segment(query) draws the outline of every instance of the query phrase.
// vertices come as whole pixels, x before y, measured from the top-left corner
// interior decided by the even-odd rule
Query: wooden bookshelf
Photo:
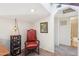
[[[11,35],[10,38],[10,51],[11,55],[15,56],[20,54],[21,52],[21,35]]]

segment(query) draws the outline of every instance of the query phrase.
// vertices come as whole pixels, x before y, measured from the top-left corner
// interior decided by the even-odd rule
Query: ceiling
[[[79,3],[61,3],[59,4],[71,5],[75,6],[79,6]]]
[[[23,20],[31,22],[34,21],[39,20],[37,19],[45,17],[51,14],[41,5],[43,4],[37,3],[0,3],[0,16],[11,16],[12,18],[12,16]],[[34,12],[31,12],[31,9],[34,9]]]

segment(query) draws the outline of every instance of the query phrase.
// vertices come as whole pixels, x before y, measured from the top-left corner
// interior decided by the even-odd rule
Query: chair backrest
[[[30,29],[31,30],[27,30],[27,42],[33,42],[37,40],[36,34],[36,30]]]

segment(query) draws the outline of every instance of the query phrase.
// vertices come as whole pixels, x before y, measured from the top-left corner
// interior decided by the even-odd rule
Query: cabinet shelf
[[[10,38],[10,51],[11,55],[15,55],[13,56],[18,55],[21,53],[21,35],[11,35]]]

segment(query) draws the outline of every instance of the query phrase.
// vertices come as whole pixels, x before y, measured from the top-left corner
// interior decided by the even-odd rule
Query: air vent
[[[56,8],[59,8],[63,5],[60,4],[56,6],[58,7]]]
[[[50,6],[54,5],[52,4],[54,3],[50,3]]]
[[[66,8],[68,9],[63,10],[63,14],[72,12],[76,11],[71,8]]]

